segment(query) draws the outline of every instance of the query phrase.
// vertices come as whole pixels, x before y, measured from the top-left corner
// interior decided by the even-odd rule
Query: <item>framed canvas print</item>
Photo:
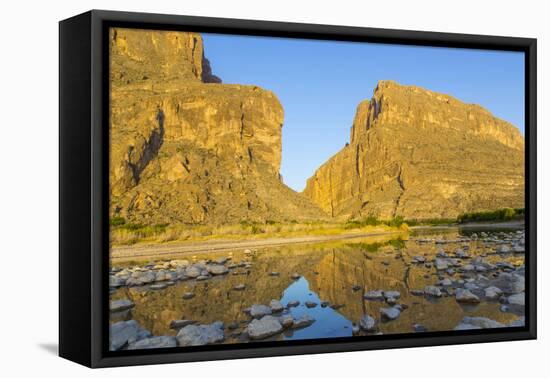
[[[93,367],[97,367],[529,339],[536,338],[536,40],[532,39],[102,11],[92,11],[60,22],[60,356]]]

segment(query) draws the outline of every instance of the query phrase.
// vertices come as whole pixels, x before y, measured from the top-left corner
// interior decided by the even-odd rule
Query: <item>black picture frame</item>
[[[59,356],[90,367],[102,367],[273,356],[488,342],[535,339],[537,334],[536,299],[536,74],[536,39],[351,27],[168,15],[93,10],[59,22],[59,117],[60,167],[59,281]],[[515,51],[525,52],[525,89],[526,257],[526,327],[465,331],[431,332],[401,335],[386,335],[373,338],[363,337],[255,343],[151,350],[108,352],[108,268],[109,264],[108,179],[108,115],[109,97],[107,37],[110,26],[165,30],[175,30],[345,41],[359,41],[391,44]]]

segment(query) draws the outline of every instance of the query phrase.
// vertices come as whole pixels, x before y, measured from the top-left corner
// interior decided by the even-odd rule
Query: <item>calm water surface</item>
[[[260,249],[250,256],[238,250],[230,254],[232,263],[248,262],[250,267],[238,267],[230,270],[229,274],[198,282],[194,280],[180,281],[162,290],[152,290],[147,286],[118,288],[112,292],[111,299],[130,299],[136,306],[130,310],[110,315],[112,322],[133,319],[154,335],[176,335],[177,331],[170,328],[170,321],[177,319],[192,319],[203,325],[221,320],[226,325],[234,323],[233,330],[226,329],[226,343],[243,342],[247,341],[244,331],[251,318],[243,311],[254,304],[268,304],[274,298],[286,306],[291,301],[299,301],[301,305],[284,310],[296,318],[306,314],[316,319],[312,325],[302,329],[285,331],[267,340],[321,338],[351,336],[353,325],[358,323],[363,315],[369,314],[378,320],[380,307],[390,307],[386,302],[364,300],[362,295],[371,290],[396,290],[402,295],[398,302],[407,307],[396,320],[380,322],[379,331],[384,334],[413,332],[413,325],[421,324],[430,331],[451,330],[466,316],[482,316],[507,324],[524,314],[517,311],[502,312],[500,302],[483,300],[478,305],[460,305],[452,295],[436,299],[412,295],[410,291],[421,290],[427,285],[433,285],[443,278],[460,279],[460,273],[449,274],[436,271],[431,262],[441,250],[451,254],[459,248],[466,249],[472,258],[461,262],[466,264],[478,255],[491,264],[504,261],[519,267],[525,262],[523,254],[495,254],[496,245],[479,240],[457,241],[459,237],[481,230],[452,230],[416,232],[398,239],[390,237],[363,238],[336,242]],[[183,257],[191,263],[227,257],[227,252]],[[452,240],[452,243],[437,244],[432,241],[423,243],[422,239]],[[414,256],[425,256],[427,264],[413,263]],[[188,300],[181,298],[185,292],[192,292],[196,295]],[[237,291],[232,289],[239,284],[247,285],[244,291]],[[312,308],[305,307],[306,300],[318,305]],[[301,276],[297,280],[290,277],[295,273]],[[499,230],[484,230],[491,235]],[[270,272],[280,273],[274,277]],[[492,273],[483,273],[489,277]]]

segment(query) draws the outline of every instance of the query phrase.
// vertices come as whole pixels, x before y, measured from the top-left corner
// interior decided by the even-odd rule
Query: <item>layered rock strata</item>
[[[372,215],[385,219],[400,216],[410,219],[453,218],[462,213],[508,207],[524,208],[524,139],[517,128],[505,121],[499,119],[478,105],[466,104],[452,97],[413,86],[405,86],[389,81],[380,81],[372,98],[359,103],[351,130],[350,143],[320,167],[308,181],[303,193],[332,217],[357,218]]]
[[[130,221],[144,224],[167,223],[234,223],[243,221],[290,220],[319,218],[325,215],[306,198],[282,184],[279,172],[281,159],[281,135],[284,115],[281,104],[273,93],[255,86],[221,84],[221,80],[213,74],[209,62],[205,57],[201,35],[194,33],[138,30],[117,28],[110,31],[110,171],[111,217],[120,216]]]

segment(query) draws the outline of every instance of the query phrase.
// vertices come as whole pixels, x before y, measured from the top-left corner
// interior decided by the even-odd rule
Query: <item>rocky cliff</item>
[[[370,215],[386,218],[401,216],[411,219],[452,218],[464,212],[495,209],[505,207],[524,207],[524,140],[518,129],[506,122],[495,117],[478,105],[466,104],[450,96],[411,86],[405,86],[389,81],[380,81],[372,98],[359,103],[351,131],[350,143],[318,169],[308,181],[304,193],[329,214],[336,217],[360,217]]]
[[[111,216],[121,216],[131,221],[141,223],[231,223],[243,221],[287,220],[324,217],[323,212],[303,196],[286,187],[281,181],[279,173],[281,157],[281,130],[283,122],[283,109],[275,95],[259,87],[221,84],[221,80],[213,75],[209,62],[205,57],[201,35],[195,33],[137,30],[116,28],[111,30],[110,47],[111,110],[110,115],[110,168]]]

